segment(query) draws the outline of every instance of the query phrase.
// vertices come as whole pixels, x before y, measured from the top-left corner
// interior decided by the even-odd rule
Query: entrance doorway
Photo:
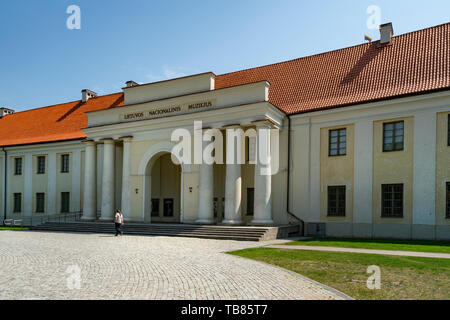
[[[146,195],[151,197],[151,219],[152,223],[180,223],[180,202],[181,174],[182,170],[181,166],[173,163],[171,157],[170,153],[163,153],[158,159],[153,162],[151,169],[151,187],[150,194]]]

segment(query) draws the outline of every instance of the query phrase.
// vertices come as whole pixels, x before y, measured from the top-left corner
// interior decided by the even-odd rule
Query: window
[[[450,113],[448,116],[448,125],[447,129],[448,133],[448,146],[450,146]]]
[[[22,175],[22,158],[15,158],[15,175]]]
[[[37,171],[38,174],[44,174],[45,172],[45,156],[41,156],[37,157],[38,164]]]
[[[152,209],[151,216],[154,217],[159,217],[159,212],[160,202],[159,200],[161,199],[152,199]]]
[[[256,137],[246,137],[246,163],[254,164],[256,160]]]
[[[69,171],[69,155],[67,154],[65,154],[61,156],[61,172],[64,173],[68,173]]]
[[[386,184],[382,186],[382,211],[381,216],[384,217],[403,218],[403,184]]]
[[[328,206],[327,215],[331,217],[333,216],[338,217],[343,217],[345,216],[346,194],[346,186],[329,186],[328,189]]]
[[[247,209],[246,213],[249,217],[250,216],[254,214],[254,188],[247,188]]]
[[[44,213],[45,194],[43,193],[36,193],[36,213]]]
[[[450,182],[447,182],[446,185],[446,198],[447,202],[446,209],[446,218],[450,219]]]
[[[346,129],[344,128],[345,129],[331,130],[329,132],[329,156],[339,156],[346,155]]]
[[[12,212],[17,213],[21,213],[22,211],[22,194],[20,193],[14,193],[14,211]]]
[[[163,213],[164,217],[173,217],[174,215],[174,199],[164,199],[164,211]]]
[[[61,195],[61,213],[69,213],[70,209],[70,193],[68,192],[62,192]]]
[[[404,149],[404,124],[403,120],[398,122],[386,123],[383,126],[383,152],[394,151],[399,151]]]

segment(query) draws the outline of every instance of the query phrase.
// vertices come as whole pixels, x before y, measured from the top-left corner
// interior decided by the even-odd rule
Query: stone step
[[[261,241],[271,228],[243,227],[215,226],[189,225],[139,224],[126,224],[123,231],[128,235],[168,236],[212,239],[225,240],[252,241]],[[115,231],[113,223],[87,223],[81,222],[61,223],[49,222],[38,226],[32,227],[31,230],[40,231],[72,232],[91,233],[114,234]]]

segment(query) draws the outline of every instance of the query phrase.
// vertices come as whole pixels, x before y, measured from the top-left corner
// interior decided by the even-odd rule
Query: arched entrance
[[[143,206],[142,219],[147,223],[169,222],[174,223],[183,223],[183,210],[184,206],[183,199],[183,174],[191,172],[191,166],[187,164],[178,165],[173,162],[171,152],[175,144],[172,142],[164,141],[155,144],[146,152],[141,161],[139,168],[139,175],[143,177]]]
[[[155,223],[163,222],[180,223],[180,208],[181,201],[180,197],[181,181],[181,174],[182,170],[180,165],[173,164],[170,153],[164,153],[157,158],[152,164],[151,173],[151,189],[146,193],[145,197],[151,197],[151,221]]]

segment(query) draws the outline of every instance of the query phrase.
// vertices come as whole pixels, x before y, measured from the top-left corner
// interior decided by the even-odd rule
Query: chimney
[[[82,102],[87,102],[90,98],[94,98],[98,96],[98,94],[88,89],[83,89],[82,92]]]
[[[15,113],[14,112],[14,110],[3,107],[0,107],[0,118],[2,118],[7,115]]]
[[[126,82],[126,86],[127,88],[130,87],[139,86],[139,84],[134,81],[131,80]]]
[[[391,41],[391,39],[394,34],[392,23],[388,23],[380,25],[380,43],[383,44],[389,44]]]

